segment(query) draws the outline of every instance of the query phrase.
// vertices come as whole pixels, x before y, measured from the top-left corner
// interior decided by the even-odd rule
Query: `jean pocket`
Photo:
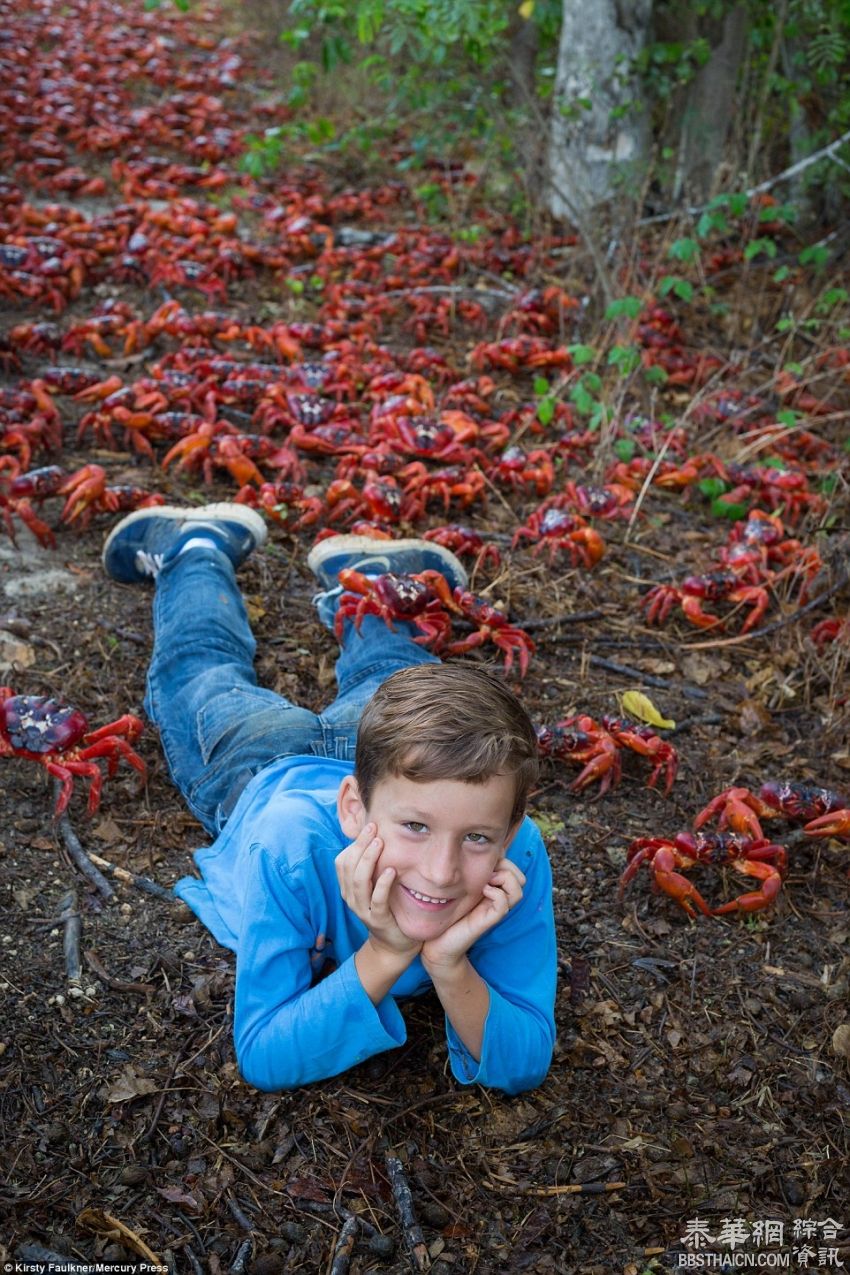
[[[279,754],[309,752],[316,737],[322,736],[316,715],[306,709],[290,705],[274,692],[258,687],[237,687],[215,695],[197,713],[197,736],[204,765],[209,765],[215,755],[238,749],[240,759],[253,767],[257,760],[269,761]]]

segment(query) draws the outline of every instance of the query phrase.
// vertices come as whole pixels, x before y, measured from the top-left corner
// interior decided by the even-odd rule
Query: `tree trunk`
[[[649,123],[629,67],[644,44],[653,0],[563,0],[563,15],[549,151],[549,207],[555,215],[573,219],[621,194],[623,189],[635,189],[642,178],[649,137]]]
[[[678,198],[683,191],[693,202],[700,203],[712,194],[725,153],[726,144],[736,108],[736,85],[745,50],[748,21],[745,5],[737,4],[723,16],[709,60],[701,67],[688,86],[685,102],[679,153],[680,157],[674,197]]]

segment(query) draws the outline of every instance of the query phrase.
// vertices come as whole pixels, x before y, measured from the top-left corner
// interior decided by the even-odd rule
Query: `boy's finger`
[[[395,876],[395,870],[389,866],[379,875],[372,894],[372,909],[382,909],[387,906],[389,895]]]

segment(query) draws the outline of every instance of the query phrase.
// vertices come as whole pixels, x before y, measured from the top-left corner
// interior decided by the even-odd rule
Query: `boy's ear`
[[[341,782],[337,798],[337,809],[339,821],[344,834],[353,841],[359,834],[367,822],[366,809],[362,801],[357,782],[353,775],[348,775]]]

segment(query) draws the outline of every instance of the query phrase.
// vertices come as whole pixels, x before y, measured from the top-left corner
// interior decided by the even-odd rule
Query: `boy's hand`
[[[375,871],[384,845],[374,823],[368,823],[353,842],[336,857],[335,866],[342,896],[347,905],[367,927],[372,946],[396,956],[406,956],[412,960],[422,946],[420,942],[406,937],[398,926],[388,903],[389,894],[396,877],[395,868],[386,868],[374,882]]]
[[[432,977],[435,972],[452,970],[463,961],[470,947],[486,932],[500,922],[521,899],[526,878],[519,868],[507,858],[502,858],[496,865],[488,883],[484,886],[482,899],[471,911],[457,921],[439,937],[428,941],[422,947],[421,956],[423,965]]]

